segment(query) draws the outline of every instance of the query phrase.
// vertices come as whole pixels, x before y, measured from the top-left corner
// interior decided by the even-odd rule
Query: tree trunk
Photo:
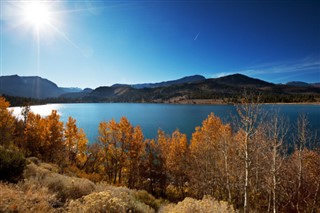
[[[299,207],[300,195],[301,197],[300,192],[301,188],[302,176],[302,158],[301,154],[302,150],[301,151],[301,146],[300,146],[298,154],[298,181],[297,192],[297,196],[296,209],[298,213],[300,212],[299,208],[301,207]]]
[[[228,155],[226,141],[224,141],[224,152],[223,150],[224,158],[225,168],[226,178],[226,182],[228,194],[228,202],[231,203],[232,199],[230,186],[229,173],[228,159]]]
[[[272,168],[273,182],[272,197],[273,209],[273,213],[276,213],[276,187],[277,183],[276,176],[276,154],[277,156],[276,144],[274,144],[273,149],[273,163]]]
[[[314,198],[313,203],[313,204],[312,208],[311,213],[315,213],[316,211],[315,207],[317,202],[318,195],[320,183],[318,180],[317,185],[317,186]]]
[[[248,135],[246,132],[245,141],[245,175],[244,192],[244,213],[248,212],[247,211],[248,201],[247,202],[248,196],[248,184],[249,170],[248,172],[249,168],[249,161],[248,144]]]

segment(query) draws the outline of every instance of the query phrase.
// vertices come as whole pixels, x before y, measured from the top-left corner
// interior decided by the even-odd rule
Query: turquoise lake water
[[[90,142],[95,142],[98,134],[98,126],[101,121],[108,121],[113,118],[118,122],[123,115],[128,118],[132,125],[141,125],[145,138],[155,138],[159,128],[170,134],[176,129],[179,129],[181,133],[186,133],[189,139],[194,131],[195,127],[201,125],[202,121],[212,112],[226,122],[230,122],[232,115],[236,115],[235,107],[231,105],[184,105],[162,104],[144,104],[122,103],[87,103],[83,104],[51,104],[31,107],[32,111],[43,116],[49,115],[54,108],[61,116],[61,120],[66,122],[70,115],[77,120],[77,125],[85,130]],[[320,135],[320,105],[313,105],[291,104],[287,105],[275,104],[262,105],[266,112],[270,112],[274,110],[279,110],[279,112],[289,119],[289,123],[292,127],[290,131],[292,132],[296,123],[298,115],[304,112],[308,118],[312,132],[318,132],[318,138]],[[20,108],[13,108],[15,116],[19,116]]]

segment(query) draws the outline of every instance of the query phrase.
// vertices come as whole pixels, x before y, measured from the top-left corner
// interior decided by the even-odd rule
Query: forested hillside
[[[2,181],[19,182],[19,185],[8,185],[1,183],[0,187],[7,192],[17,187],[22,187],[28,184],[21,179],[23,171],[29,171],[26,181],[33,177],[33,181],[40,182],[49,189],[48,196],[54,191],[60,193],[54,202],[47,202],[49,208],[61,208],[73,212],[90,207],[99,209],[103,202],[111,206],[117,204],[119,212],[131,211],[147,212],[151,211],[170,212],[188,212],[197,210],[201,212],[213,212],[214,207],[222,212],[234,212],[234,208],[242,212],[320,212],[319,192],[320,180],[320,153],[318,148],[319,136],[309,131],[307,117],[303,114],[298,119],[295,132],[288,134],[287,121],[275,112],[266,115],[262,110],[257,97],[245,94],[237,108],[238,114],[233,123],[223,123],[220,118],[211,113],[195,131],[188,142],[186,135],[177,130],[170,135],[160,130],[156,139],[145,139],[141,127],[132,125],[125,116],[118,122],[114,120],[99,123],[99,136],[96,143],[89,144],[84,131],[77,127],[76,120],[70,117],[67,123],[61,122],[59,114],[54,110],[48,117],[42,117],[31,112],[28,106],[22,111],[23,119],[19,121],[8,108],[9,104],[4,98],[0,97],[0,177]],[[54,171],[58,173],[56,177],[67,185],[60,185],[55,182],[49,182],[46,175]],[[121,186],[137,190],[144,190],[151,194],[136,193],[127,189],[113,188],[109,185]],[[77,188],[78,181],[86,181],[87,190]],[[109,188],[97,191],[97,186],[102,183],[107,184]],[[7,201],[1,195],[0,208],[4,208]],[[132,204],[139,199],[143,204]],[[73,180],[68,179],[65,175],[73,176]],[[176,205],[167,202],[182,202]],[[29,158],[27,166],[24,158]],[[39,172],[44,175],[31,175]],[[165,199],[169,201],[155,199]]]
[[[320,88],[309,83],[307,87],[303,84],[275,84],[243,75],[239,74],[234,74],[218,78],[211,78],[207,79],[202,76],[192,76],[186,77],[176,80],[158,83],[150,83],[129,85],[123,84],[116,84],[112,86],[101,86],[93,90],[88,88],[83,90],[75,88],[61,88],[52,82],[38,77],[30,77],[6,76],[0,77],[0,93],[6,96],[10,100],[12,105],[21,105],[23,99],[28,99],[32,104],[45,103],[75,103],[80,102],[85,103],[102,102],[161,103],[170,103],[199,104],[203,103],[210,104],[219,103],[230,104],[239,103],[238,101],[241,97],[244,90],[253,91],[256,95],[260,94],[260,101],[264,103],[311,103],[320,102]]]

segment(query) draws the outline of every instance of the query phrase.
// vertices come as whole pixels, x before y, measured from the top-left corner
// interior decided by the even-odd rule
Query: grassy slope
[[[202,200],[196,200],[188,198],[177,204],[171,204],[166,201],[157,199],[145,191],[137,190],[132,190],[125,187],[117,187],[102,183],[95,184],[87,179],[66,176],[58,173],[59,168],[55,165],[43,163],[35,158],[30,158],[24,174],[25,179],[17,184],[4,183],[0,182],[0,212],[81,212],[139,212],[143,213],[160,212],[214,212],[219,208],[219,212],[235,212],[229,204],[225,202],[219,202],[211,198],[205,198]]]

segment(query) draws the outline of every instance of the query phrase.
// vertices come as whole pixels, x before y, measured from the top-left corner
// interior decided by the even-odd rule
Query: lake
[[[201,125],[202,121],[212,112],[226,122],[231,121],[231,115],[236,115],[235,107],[231,105],[184,105],[162,104],[155,104],[115,103],[82,103],[80,104],[52,104],[36,106],[32,106],[31,110],[35,113],[45,116],[49,115],[52,110],[57,110],[61,117],[61,121],[67,122],[69,115],[77,120],[77,125],[85,130],[90,142],[95,142],[98,134],[98,126],[101,121],[107,121],[114,119],[118,122],[122,116],[126,116],[133,126],[140,125],[146,138],[156,138],[158,128],[163,130],[167,133],[172,133],[175,129],[179,129],[181,133],[186,133],[189,139],[194,131],[195,127]],[[309,120],[313,132],[317,131],[320,136],[320,105],[288,104],[267,104],[263,106],[266,111],[277,110],[290,120],[291,125],[296,124],[297,118],[300,113],[305,113]],[[19,116],[21,111],[20,107],[13,107],[14,111],[14,115]]]

